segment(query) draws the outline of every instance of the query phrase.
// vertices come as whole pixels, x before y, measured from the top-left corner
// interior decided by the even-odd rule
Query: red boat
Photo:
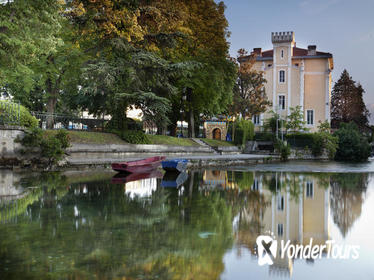
[[[166,157],[158,156],[154,156],[156,157],[152,157],[144,159],[114,163],[112,165],[112,169],[118,172],[139,173],[145,173],[150,171],[158,167],[165,158]]]

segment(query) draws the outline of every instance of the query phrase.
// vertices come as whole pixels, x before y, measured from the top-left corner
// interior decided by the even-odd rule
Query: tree
[[[335,157],[336,160],[361,162],[366,161],[370,155],[371,148],[366,137],[360,134],[359,130],[357,126],[353,121],[349,123],[341,123],[340,128],[333,135],[338,137],[338,148]]]
[[[266,111],[267,107],[272,104],[268,100],[265,91],[265,86],[266,80],[263,76],[263,73],[255,70],[253,66],[255,62],[255,56],[250,56],[248,61],[241,61],[241,58],[247,54],[247,51],[241,48],[238,52],[238,59],[240,63],[237,74],[237,79],[234,88],[234,93],[233,112],[237,114],[241,113],[243,118],[249,117],[250,118],[254,115],[262,113]]]
[[[356,123],[361,130],[368,126],[368,119],[370,115],[363,101],[363,96],[364,90],[360,84],[353,81],[347,70],[344,70],[341,75],[339,80],[335,84],[332,92],[331,105],[331,118],[332,128],[338,128],[341,122],[347,123],[352,121]]]
[[[21,91],[29,91],[33,88],[34,84],[33,76],[34,72],[31,65],[38,60],[41,55],[46,55],[52,52],[62,42],[57,35],[61,27],[58,14],[61,7],[57,0],[37,0],[33,1],[23,0],[15,0],[4,4],[0,4],[0,87],[9,87],[11,85],[16,86]]]
[[[301,106],[297,106],[295,107],[291,107],[290,110],[290,115],[287,116],[288,121],[287,121],[286,125],[286,129],[295,132],[306,129],[304,127],[304,126],[306,122],[303,119],[303,113],[301,109]]]

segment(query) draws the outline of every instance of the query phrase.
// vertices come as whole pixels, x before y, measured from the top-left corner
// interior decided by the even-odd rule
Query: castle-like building
[[[248,63],[252,58],[256,59],[252,69],[263,72],[266,80],[265,91],[268,98],[272,103],[272,110],[285,118],[290,114],[290,107],[301,106],[303,112],[306,125],[312,132],[317,130],[319,122],[330,121],[330,108],[331,86],[332,82],[331,75],[334,66],[332,54],[318,51],[315,45],[309,45],[307,49],[300,48],[296,47],[295,37],[294,32],[273,32],[271,35],[273,49],[264,51],[260,48],[254,48],[250,56],[244,56],[239,58],[239,63]],[[265,119],[269,117],[269,111],[260,115],[253,116],[253,122],[258,127],[263,126]]]

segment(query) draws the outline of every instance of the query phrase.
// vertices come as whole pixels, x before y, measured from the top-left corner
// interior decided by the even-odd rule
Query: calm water
[[[205,170],[188,174],[188,179],[178,188],[166,187],[159,172],[152,174],[153,178],[126,178],[135,181],[127,182],[120,178],[113,178],[113,173],[106,172],[78,173],[47,173],[31,176],[4,171],[0,172],[0,279],[230,279],[374,279],[374,187],[373,164],[349,165],[300,163],[283,165],[270,165],[247,168],[243,167],[241,171],[225,170]],[[278,241],[278,250],[282,239],[296,245],[308,245],[312,237],[314,245],[324,245],[329,239],[342,246],[360,246],[358,259],[332,259],[324,249],[321,259],[280,258],[279,250],[271,265],[258,266],[256,239],[260,234],[270,234]]]

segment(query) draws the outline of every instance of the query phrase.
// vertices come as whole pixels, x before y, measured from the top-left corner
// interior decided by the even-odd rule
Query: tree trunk
[[[46,125],[47,129],[53,129],[54,123],[54,118],[55,108],[57,101],[57,92],[56,88],[53,87],[52,82],[49,78],[46,83],[47,83],[47,92],[48,96],[47,103],[47,123]]]
[[[194,119],[193,102],[193,93],[191,88],[187,88],[187,95],[188,109],[189,107],[188,114],[188,137],[191,138],[195,138],[195,123]]]
[[[174,138],[177,134],[177,123],[173,123],[169,125],[170,135],[170,136],[174,136]]]

